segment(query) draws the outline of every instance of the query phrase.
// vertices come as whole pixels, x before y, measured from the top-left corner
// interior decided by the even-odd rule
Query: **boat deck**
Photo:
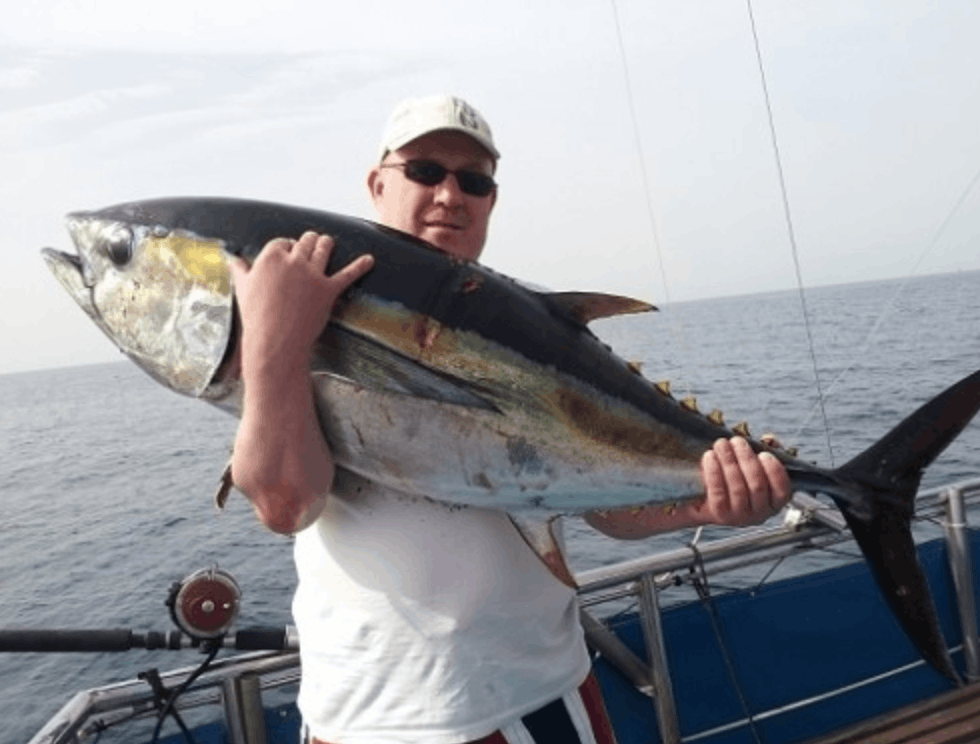
[[[963,744],[980,741],[980,684],[974,683],[963,688],[944,693],[876,717],[821,738],[810,740],[806,744]]]

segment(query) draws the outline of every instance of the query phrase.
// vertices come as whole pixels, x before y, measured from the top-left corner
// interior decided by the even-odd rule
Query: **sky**
[[[554,290],[595,290],[663,303],[796,288],[797,277],[746,1],[502,0],[493,3],[296,0],[173,0],[163,4],[107,0],[37,0],[5,8],[0,37],[0,373],[119,360],[119,354],[49,274],[39,248],[72,249],[63,221],[65,213],[149,197],[219,195],[283,202],[371,218],[365,182],[387,114],[401,98],[445,92],[464,96],[488,118],[502,156],[497,173],[500,189],[483,262],[498,271]],[[752,0],[803,287],[980,268],[980,185],[969,189],[980,170],[980,5],[973,1]]]

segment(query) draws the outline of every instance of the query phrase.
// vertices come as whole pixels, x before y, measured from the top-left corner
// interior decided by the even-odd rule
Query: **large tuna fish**
[[[534,292],[477,264],[456,260],[416,239],[369,222],[294,207],[226,199],[186,198],[136,202],[67,217],[78,256],[47,249],[43,253],[56,277],[111,340],[148,373],[168,387],[238,413],[240,397],[237,354],[239,330],[227,265],[230,254],[252,260],[271,237],[299,237],[306,229],[333,235],[337,242],[327,271],[333,272],[362,253],[373,253],[377,265],[344,296],[314,350],[313,383],[322,404],[322,426],[338,466],[403,493],[508,511],[533,548],[562,580],[573,581],[549,531],[554,515],[650,504],[668,505],[704,496],[697,461],[718,437],[732,435],[717,415],[702,416],[689,401],[674,401],[666,386],[652,384],[602,344],[585,326],[593,318],[652,309],[644,303],[606,295]],[[830,494],[841,508],[892,609],[923,656],[945,676],[956,677],[908,528],[922,471],[964,427],[980,406],[980,371],[938,395],[856,459],[833,471],[820,469],[777,449],[797,489]]]

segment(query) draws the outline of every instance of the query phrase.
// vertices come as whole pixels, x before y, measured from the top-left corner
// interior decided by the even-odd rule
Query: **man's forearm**
[[[363,255],[332,275],[325,274],[334,243],[332,237],[307,231],[297,240],[279,238],[268,241],[251,267],[239,258],[230,263],[242,320],[242,376],[245,392],[242,417],[232,461],[232,481],[250,498],[261,521],[277,533],[294,533],[311,523],[322,510],[326,494],[333,481],[334,469],[332,456],[321,432],[310,383],[309,358],[311,349],[327,322],[340,295],[373,266],[373,256]]]
[[[701,525],[707,523],[688,505],[678,506],[651,506],[632,509],[624,509],[590,512],[582,515],[587,523],[604,534],[619,539],[639,539],[677,530]]]
[[[334,469],[332,456],[320,430],[307,370],[298,370],[278,379],[256,373],[252,379],[246,378],[242,420],[237,434],[232,464],[233,481],[250,499],[260,520],[273,531],[290,535],[314,521],[322,509],[323,500],[333,481]]]

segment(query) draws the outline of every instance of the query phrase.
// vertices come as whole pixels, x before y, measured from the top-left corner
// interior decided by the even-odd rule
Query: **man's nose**
[[[454,206],[464,203],[463,193],[461,190],[455,174],[451,173],[447,173],[446,177],[436,186],[435,199],[437,203]]]

